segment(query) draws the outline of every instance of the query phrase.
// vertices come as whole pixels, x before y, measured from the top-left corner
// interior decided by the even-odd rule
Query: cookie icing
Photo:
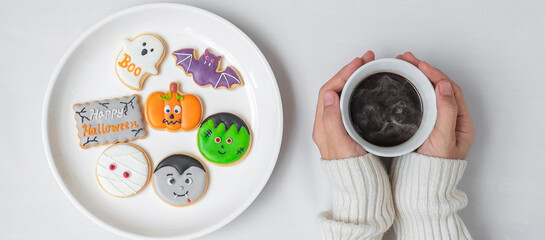
[[[115,63],[115,67],[116,73],[120,81],[128,87],[134,90],[141,90],[144,80],[150,75],[158,75],[158,66],[162,61],[166,52],[166,48],[161,38],[153,34],[146,33],[137,36],[131,39],[124,39],[122,42],[122,48],[117,57]]]
[[[179,131],[188,131],[196,128],[200,122],[202,117],[202,104],[198,96],[190,94],[184,94],[178,91],[178,85],[175,81],[170,84],[170,90],[166,92],[155,92],[149,95],[146,101],[146,118],[151,127],[158,130]]]
[[[232,89],[238,86],[242,86],[243,82],[241,77],[234,67],[228,65],[223,71],[220,67],[222,57],[214,55],[209,49],[206,49],[202,56],[197,56],[194,48],[185,48],[174,51],[172,54],[176,61],[176,65],[181,68],[188,75],[192,76],[196,84],[200,86],[207,86],[209,85],[216,89],[221,88]]]
[[[144,188],[150,178],[151,172],[150,163],[145,153],[137,147],[131,144],[120,143],[120,144],[113,145],[105,150],[100,156],[96,165],[96,176],[100,186],[108,193],[117,197],[128,197],[136,194]]]
[[[153,185],[156,193],[162,200],[173,206],[186,206],[194,203],[201,199],[206,190],[208,182],[208,178],[206,170],[200,161],[193,157],[187,154],[173,154],[163,159],[156,167],[153,174]]]
[[[139,95],[131,95],[131,96],[84,103],[79,103],[72,106],[75,113],[74,117],[76,121],[76,126],[78,130],[78,136],[80,140],[80,147],[85,148],[102,144],[127,141],[145,137],[146,133],[142,119],[142,114],[140,110],[139,99]]]
[[[246,123],[239,117],[231,113],[221,112],[223,113],[217,113],[208,117],[202,122],[197,135],[197,142],[200,153],[209,161],[218,165],[229,165],[234,164],[243,159],[248,152],[251,146],[251,132]]]

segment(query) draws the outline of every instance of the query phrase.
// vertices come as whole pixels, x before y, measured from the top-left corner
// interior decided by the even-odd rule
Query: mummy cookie
[[[195,54],[195,49],[191,48],[184,48],[173,52],[172,55],[176,61],[176,65],[181,68],[188,76],[192,76],[196,84],[203,86],[211,85],[214,89],[221,88],[232,89],[243,84],[242,80],[239,74],[232,66],[228,66],[223,70],[221,70],[220,65],[222,57],[214,55],[209,49],[206,49],[203,55],[199,57]]]
[[[75,112],[76,125],[78,132],[78,136],[80,140],[80,147],[85,148],[102,144],[127,141],[133,140],[146,137],[146,133],[142,119],[142,114],[140,108],[138,95],[132,95],[130,96],[76,104],[72,107]]]
[[[181,154],[174,154],[166,157],[156,167],[153,174],[153,184],[155,191],[160,198],[167,203],[174,206],[186,206],[194,203],[201,199],[207,189],[208,179],[207,173],[205,168],[199,160],[189,155],[180,153]]]
[[[200,100],[197,96],[189,94],[183,94],[178,91],[178,84],[173,81],[170,85],[170,91],[164,92],[155,92],[149,95],[146,101],[146,118],[151,127],[158,130],[179,131],[188,131],[196,128],[201,120],[202,114],[202,105]]]
[[[202,122],[197,135],[197,142],[200,153],[209,161],[215,164],[225,166],[235,164],[246,156],[251,146],[251,132],[246,123],[239,117],[231,113],[223,112],[221,113],[217,113],[208,117]]]
[[[149,159],[143,151],[138,147],[134,145],[125,143],[121,143],[110,146],[100,156],[97,162],[96,169],[96,177],[101,188],[109,194],[118,197],[130,197],[140,192],[145,187],[149,180],[151,175],[151,168]]]
[[[122,48],[117,57],[115,63],[115,69],[119,80],[128,87],[134,90],[141,90],[144,80],[150,75],[157,75],[159,65],[162,61],[166,52],[166,48],[161,38],[153,34],[145,33],[137,36],[131,39],[124,39],[122,42]]]

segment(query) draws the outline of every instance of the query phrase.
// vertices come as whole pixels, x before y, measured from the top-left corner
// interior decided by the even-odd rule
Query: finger
[[[324,101],[323,124],[324,128],[327,139],[328,146],[335,148],[340,147],[351,141],[350,137],[347,133],[344,127],[342,120],[340,107],[339,102],[339,96],[333,91],[327,91],[324,95]]]
[[[412,64],[417,67],[421,61],[417,58],[409,51],[401,55],[397,55],[400,57],[397,59],[400,59],[408,62]]]
[[[360,67],[364,64],[363,59],[361,58],[356,58],[351,61],[348,65],[344,66],[337,74],[320,89],[318,99],[316,114],[315,120],[322,119],[323,107],[323,96],[326,91],[331,91],[340,92],[346,83],[349,77]]]
[[[374,52],[369,50],[370,51],[368,51],[362,56],[363,64],[365,64],[374,60],[375,60],[375,56]]]
[[[320,90],[320,95],[323,95],[327,91],[331,90],[336,92],[340,92],[346,83],[346,82],[351,75],[360,67],[364,64],[363,59],[361,58],[354,58],[350,63],[345,66],[328,81]]]
[[[469,114],[465,99],[461,89],[457,84],[453,83],[454,95],[458,106],[458,110],[456,132],[457,138],[458,142],[457,142],[459,146],[467,152],[471,146],[475,138],[475,131],[473,123]]]
[[[356,58],[349,63],[345,66],[337,73],[322,87],[320,95],[324,95],[322,94],[326,91],[331,90],[338,92],[340,92],[344,86],[344,85],[353,73],[360,67],[366,63],[374,60],[375,58],[374,52],[368,51],[360,58]]]
[[[436,87],[437,83],[443,80],[448,80],[451,82],[454,95],[458,109],[458,116],[462,121],[462,126],[469,126],[459,130],[468,131],[473,130],[471,120],[469,117],[469,113],[465,99],[462,91],[460,87],[455,83],[446,75],[438,69],[430,65],[429,63],[422,61],[418,66],[424,73],[432,83]]]
[[[469,114],[465,98],[461,89],[456,83],[451,80],[451,82],[453,86],[454,95],[458,106],[458,116],[469,116]]]
[[[337,86],[342,85],[340,89],[335,89],[337,93],[338,92],[340,91],[346,82],[355,71],[365,63],[362,58],[355,58],[348,64],[342,68],[339,72],[335,74],[332,78],[326,85],[331,82],[333,83],[332,86]],[[329,90],[334,90],[332,89],[326,89]]]
[[[437,84],[436,90],[437,116],[437,121],[434,130],[435,131],[439,132],[440,137],[446,140],[452,140],[455,144],[456,136],[456,128],[458,111],[458,107],[455,100],[454,95],[452,84],[449,80],[443,80]]]
[[[419,69],[425,74],[432,83],[434,87],[441,81],[445,80],[449,80],[451,82],[454,95],[456,102],[458,106],[459,110],[458,115],[469,115],[466,103],[462,92],[460,87],[455,83],[446,75],[438,69],[430,65],[429,63],[423,61],[418,65]]]
[[[443,80],[449,80],[451,79],[438,69],[432,66],[428,63],[424,61],[421,61],[418,65],[418,67],[428,78],[434,87],[436,87],[437,83],[438,83]]]

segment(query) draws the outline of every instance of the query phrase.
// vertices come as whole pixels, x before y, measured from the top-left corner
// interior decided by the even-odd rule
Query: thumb
[[[458,107],[454,95],[452,85],[450,80],[441,80],[437,85],[436,90],[437,116],[437,120],[435,130],[439,132],[442,138],[451,139],[455,139],[455,134],[457,117],[458,113]]]
[[[343,142],[350,138],[347,133],[342,122],[340,107],[340,103],[339,97],[337,93],[333,91],[326,91],[324,94],[324,104],[323,119],[322,119],[325,132],[329,142],[335,142],[338,144]]]

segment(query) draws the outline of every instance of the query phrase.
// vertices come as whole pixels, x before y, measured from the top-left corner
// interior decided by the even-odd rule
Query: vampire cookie
[[[183,153],[178,153],[167,156],[158,164],[153,173],[153,182],[154,190],[161,200],[173,206],[181,207],[190,205],[200,200],[206,191],[208,183],[208,177],[207,172],[203,164],[193,156]]]

